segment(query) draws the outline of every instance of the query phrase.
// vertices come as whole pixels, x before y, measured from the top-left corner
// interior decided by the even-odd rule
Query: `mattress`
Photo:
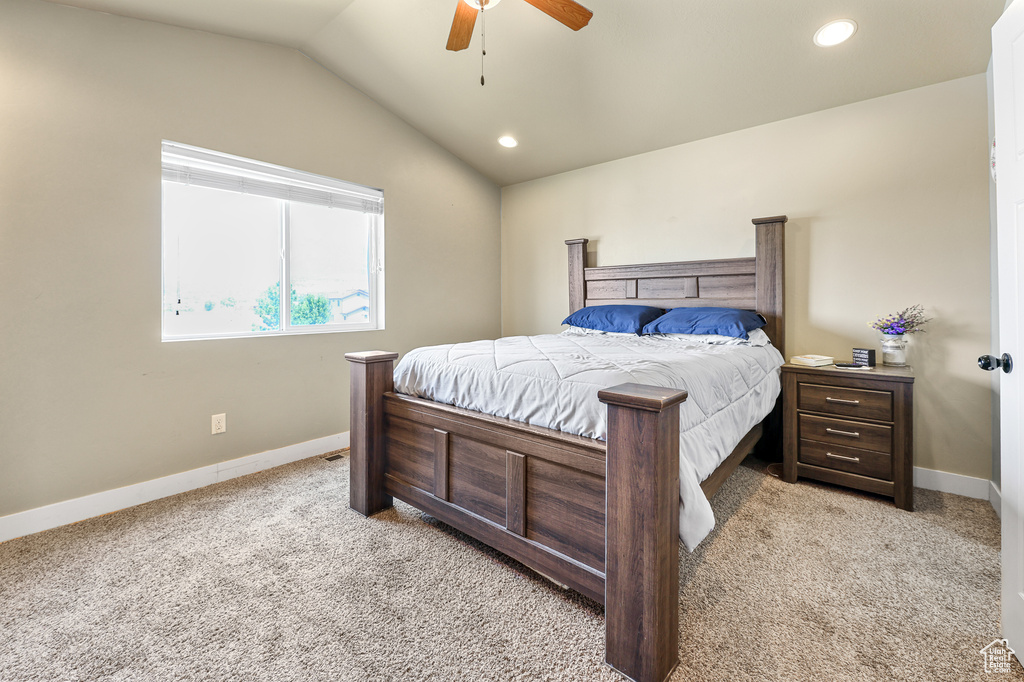
[[[395,390],[405,394],[591,438],[607,438],[606,407],[596,398],[599,390],[624,383],[638,383],[686,390],[689,398],[680,404],[680,538],[691,552],[714,527],[714,515],[700,485],[736,447],[744,435],[772,411],[780,391],[779,369],[784,359],[774,346],[710,345],[671,335],[567,334],[523,336],[419,348],[408,353],[394,369]]]

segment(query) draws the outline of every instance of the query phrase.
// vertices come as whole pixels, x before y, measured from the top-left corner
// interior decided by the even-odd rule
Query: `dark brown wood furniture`
[[[782,368],[784,407],[784,453],[783,480],[793,483],[801,476],[893,497],[896,507],[913,511],[913,411],[912,400],[914,376],[911,368],[878,366],[870,370],[843,370],[831,366],[814,368],[788,364]]]
[[[547,577],[606,605],[606,662],[635,681],[664,681],[678,662],[678,607],[679,403],[686,399],[685,391],[632,384],[609,387],[597,395],[608,407],[608,442],[571,435],[393,392],[393,353],[374,351],[347,354],[351,369],[351,508],[367,516],[389,507],[394,496],[509,555]],[[587,304],[648,304],[667,308],[683,306],[727,306],[758,310],[769,322],[766,332],[781,351],[783,342],[784,216],[756,220],[756,258],[586,268],[586,240],[569,240],[570,313]],[[763,430],[758,424],[701,487],[709,498],[756,444]]]

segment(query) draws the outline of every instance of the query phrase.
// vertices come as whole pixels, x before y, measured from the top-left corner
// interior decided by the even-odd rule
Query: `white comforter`
[[[420,348],[404,356],[395,369],[395,391],[557,430],[600,439],[607,438],[606,408],[597,398],[597,390],[629,382],[688,390],[688,398],[680,406],[680,537],[690,551],[714,528],[714,514],[699,486],[730,453],[748,431],[771,412],[780,391],[779,368],[783,363],[782,355],[771,345],[761,347],[698,344],[663,335],[641,337],[623,334],[523,336]]]

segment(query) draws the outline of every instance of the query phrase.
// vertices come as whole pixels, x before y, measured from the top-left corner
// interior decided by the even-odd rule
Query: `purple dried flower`
[[[923,307],[917,304],[895,314],[878,318],[874,323],[868,323],[871,327],[885,334],[893,335],[909,333],[924,332],[923,326],[931,319],[925,317]]]

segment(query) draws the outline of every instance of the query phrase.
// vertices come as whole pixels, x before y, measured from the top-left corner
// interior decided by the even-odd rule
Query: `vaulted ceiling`
[[[581,0],[595,15],[588,26],[575,33],[521,0],[505,0],[485,13],[468,50],[451,53],[444,48],[458,0],[59,0],[63,4],[284,45],[302,51],[502,186],[985,71],[990,53],[990,28],[1002,11],[1005,0]],[[815,46],[811,40],[816,28],[835,18],[855,19],[860,29],[847,43],[828,49]],[[495,142],[504,133],[518,138],[520,146],[509,151]],[[487,54],[482,63],[487,85],[481,86],[481,22],[486,32]]]

